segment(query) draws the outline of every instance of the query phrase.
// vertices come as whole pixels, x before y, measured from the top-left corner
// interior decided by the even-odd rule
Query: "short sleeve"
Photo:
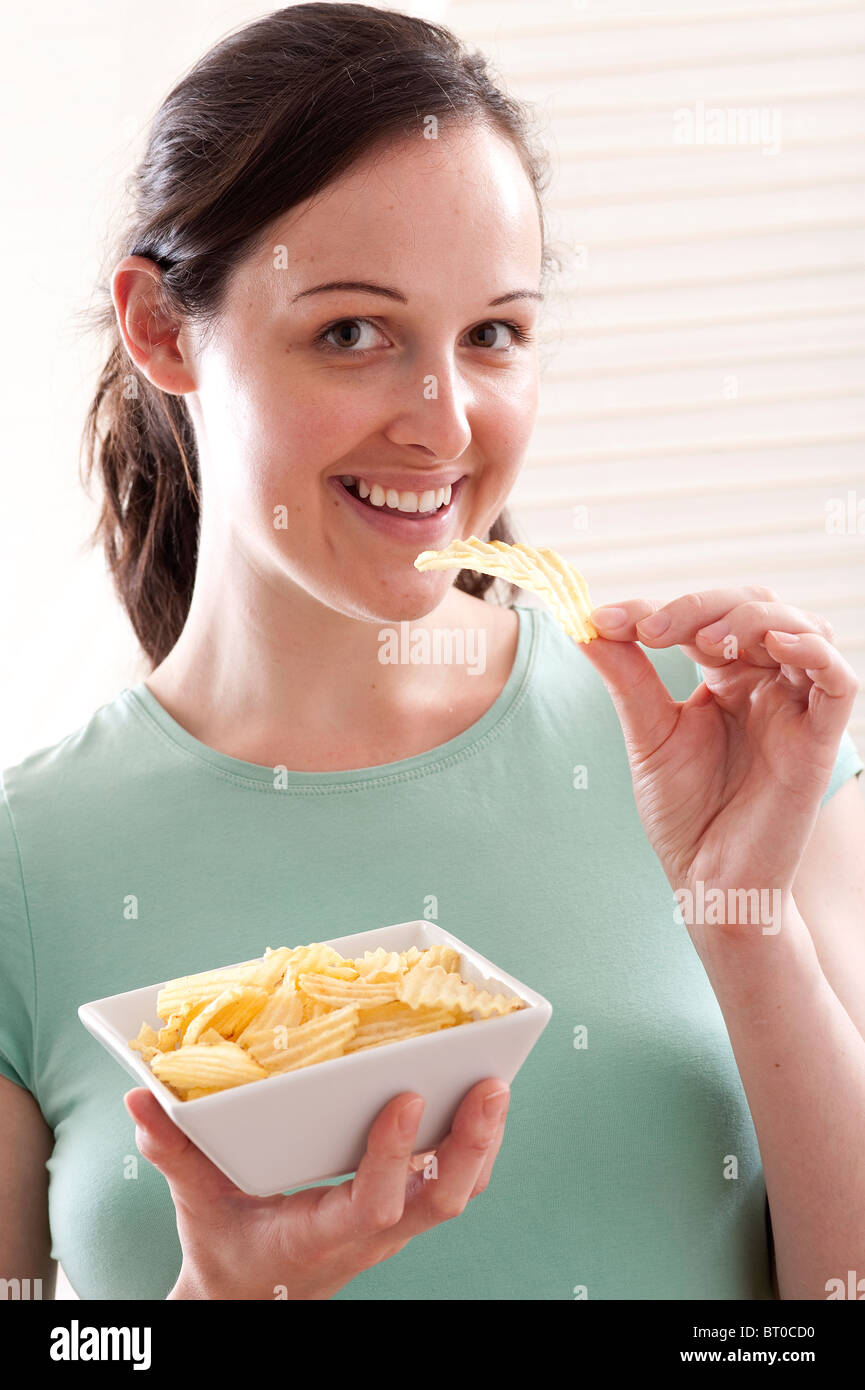
[[[829,798],[852,776],[858,776],[865,766],[848,730],[845,729],[839,746],[829,786],[821,801],[821,806],[826,804]]]
[[[680,647],[656,649],[644,649],[653,661],[674,699],[685,700],[702,683],[703,675],[700,665],[687,657]],[[848,730],[844,730],[839,746],[830,782],[821,802],[821,807],[852,776],[858,776],[865,765]]]
[[[18,846],[7,795],[0,775],[0,1074],[29,1090],[33,1090],[32,1057],[35,1015],[35,970],[26,898],[22,878]]]

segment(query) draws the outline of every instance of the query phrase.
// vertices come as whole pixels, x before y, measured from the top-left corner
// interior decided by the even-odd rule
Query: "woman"
[[[104,321],[116,335],[88,420],[89,461],[106,493],[100,531],[117,588],[153,670],[72,735],[5,772],[0,877],[3,963],[0,1102],[9,1132],[2,1159],[4,1273],[47,1277],[56,1257],[83,1298],[415,1299],[818,1298],[861,1257],[865,1186],[855,1145],[865,1119],[865,998],[861,914],[865,820],[853,777],[863,766],[846,731],[856,683],[825,622],[761,588],[739,586],[595,612],[600,639],[577,648],[539,606],[491,604],[483,579],[414,570],[416,554],[472,534],[509,538],[503,508],[527,449],[538,403],[534,331],[550,256],[540,201],[544,172],[523,113],[443,28],[360,5],[307,4],[270,14],[214,47],[171,92],[154,120]],[[145,1088],[132,1089],[74,1016],[77,1003],[218,962],[425,915],[551,998],[555,1015],[516,1079],[506,1135],[507,1085],[492,1076],[467,1093],[430,1180],[411,1156],[423,1096],[404,1092],[380,1112],[356,1177],[265,1200],[243,1195],[180,1134]],[[401,621],[462,634],[485,659],[471,666],[382,662],[383,633]],[[740,891],[766,894],[769,916],[704,910]]]

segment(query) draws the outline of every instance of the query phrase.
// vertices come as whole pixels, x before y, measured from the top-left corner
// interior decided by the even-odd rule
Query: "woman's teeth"
[[[385,507],[406,513],[419,513],[432,512],[450,503],[452,495],[452,484],[435,490],[430,489],[420,493],[393,489],[386,489],[378,484],[369,484],[363,479],[356,479],[350,475],[343,475],[340,480],[347,489],[355,489],[358,496],[362,499],[367,499],[373,507]]]

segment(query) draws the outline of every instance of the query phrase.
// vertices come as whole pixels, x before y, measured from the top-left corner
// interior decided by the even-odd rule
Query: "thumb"
[[[670,694],[650,659],[637,642],[606,639],[599,636],[580,648],[601,676],[610,695],[624,733],[628,755],[644,758],[652,754],[671,733],[677,721],[680,705]]]
[[[139,1087],[124,1094],[124,1104],[136,1126],[135,1141],[141,1155],[162,1173],[169,1185],[175,1204],[179,1199],[188,1207],[240,1190],[203,1154],[170,1118],[148,1087]]]

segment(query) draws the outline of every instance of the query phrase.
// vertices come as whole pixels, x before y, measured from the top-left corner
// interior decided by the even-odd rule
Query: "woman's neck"
[[[450,588],[440,606],[423,618],[407,623],[362,620],[336,612],[297,587],[270,586],[258,579],[234,592],[232,602],[207,600],[205,588],[197,584],[186,625],[175,647],[146,680],[148,688],[176,722],[206,745],[226,755],[264,766],[284,766],[293,771],[327,771],[374,766],[411,757],[449,741],[481,718],[498,697],[514,665],[519,624],[516,612]]]

